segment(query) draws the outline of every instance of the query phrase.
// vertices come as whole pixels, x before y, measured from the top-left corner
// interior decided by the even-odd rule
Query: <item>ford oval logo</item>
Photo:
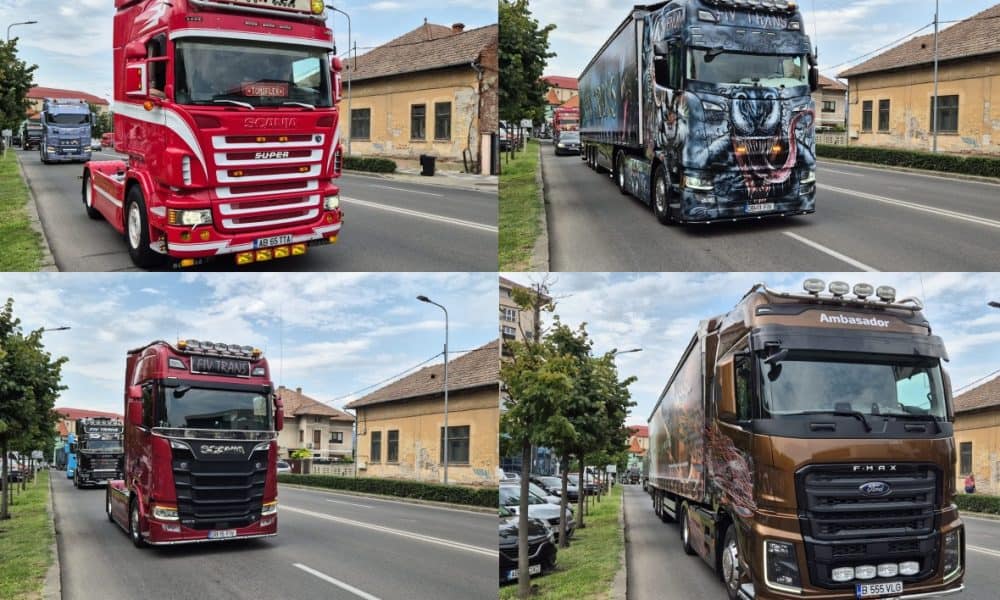
[[[891,488],[889,484],[881,481],[870,481],[872,482],[867,482],[859,486],[859,490],[863,496],[884,496],[891,492]]]

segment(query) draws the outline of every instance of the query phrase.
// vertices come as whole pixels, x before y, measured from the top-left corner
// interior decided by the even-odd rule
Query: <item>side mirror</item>
[[[275,412],[275,424],[274,426],[275,430],[280,432],[283,428],[284,415],[283,406],[283,402],[279,396],[275,396],[274,402]]]
[[[331,81],[333,88],[333,100],[334,104],[339,103],[342,97],[342,91],[343,87],[342,82],[342,75],[343,63],[339,57],[333,56],[330,61]]]
[[[812,66],[809,71],[809,81],[810,91],[813,92],[817,91],[819,88],[819,72],[817,67]]]
[[[128,398],[130,401],[134,400],[141,401],[143,396],[142,386],[138,385],[134,385],[128,387]]]
[[[145,59],[147,56],[147,51],[145,45],[140,41],[133,41],[125,46],[124,53],[126,61],[132,61]]]
[[[947,410],[947,417],[950,422],[954,422],[954,408],[953,403],[951,382],[949,374],[942,368],[942,382],[944,391]]]

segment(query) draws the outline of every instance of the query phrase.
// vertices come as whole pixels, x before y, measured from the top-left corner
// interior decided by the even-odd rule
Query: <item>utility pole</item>
[[[934,19],[934,72],[933,76],[934,80],[934,95],[932,101],[932,129],[933,135],[932,152],[937,154],[938,148],[938,84],[939,75],[938,70],[939,64],[938,40],[939,24],[939,0],[936,0],[935,14]]]

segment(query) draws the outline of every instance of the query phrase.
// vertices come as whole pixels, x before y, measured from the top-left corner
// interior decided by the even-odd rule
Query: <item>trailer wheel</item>
[[[686,554],[690,555],[694,555],[695,551],[690,542],[690,533],[688,513],[688,504],[683,504],[678,516],[681,522],[681,536],[683,549]]]
[[[85,169],[83,178],[82,197],[87,216],[92,219],[100,219],[103,215],[94,207],[93,198],[93,191],[90,171]]]
[[[130,537],[133,543],[137,548],[141,548],[145,547],[146,543],[142,536],[140,525],[138,503],[133,499],[130,504],[129,531]]]
[[[624,195],[628,194],[626,187],[624,163],[624,152],[618,152],[615,163],[615,177],[620,193]]]
[[[735,528],[733,524],[729,524],[725,533],[720,563],[721,568],[720,573],[722,579],[725,585],[729,600],[737,600],[740,581],[739,552],[738,543],[736,539]]]
[[[134,264],[141,268],[151,268],[161,263],[161,257],[150,249],[149,230],[147,212],[141,189],[138,185],[134,185],[129,190],[126,201],[125,223],[126,239],[130,257]]]
[[[653,181],[652,200],[651,204],[655,215],[659,222],[664,225],[669,225],[673,223],[669,205],[670,201],[670,183],[663,165],[659,163],[654,172]]]

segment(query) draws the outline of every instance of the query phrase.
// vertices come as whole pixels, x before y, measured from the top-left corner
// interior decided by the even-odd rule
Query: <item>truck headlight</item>
[[[337,195],[329,196],[325,197],[324,202],[324,209],[328,211],[336,210],[339,208],[340,200],[339,194]]]
[[[194,210],[188,210],[168,209],[168,224],[173,225],[194,226],[212,223],[212,215],[210,209]]]
[[[713,189],[712,179],[696,175],[684,175],[684,187],[690,189],[700,191],[712,191]]]
[[[262,516],[266,516],[276,514],[277,510],[278,503],[276,500],[271,502],[267,502],[263,504],[261,514]]]
[[[806,171],[803,171],[801,183],[803,184],[816,183],[816,174],[815,169],[810,169]]]
[[[798,591],[801,587],[798,565],[793,544],[769,540],[764,541],[765,558],[765,572],[767,586],[779,589],[788,588]]]
[[[955,574],[961,566],[961,530],[957,529],[944,535],[943,556],[943,566],[944,576],[948,577]]]
[[[153,505],[153,517],[158,520],[165,521],[178,521],[178,516],[176,507],[163,506],[159,505]]]

